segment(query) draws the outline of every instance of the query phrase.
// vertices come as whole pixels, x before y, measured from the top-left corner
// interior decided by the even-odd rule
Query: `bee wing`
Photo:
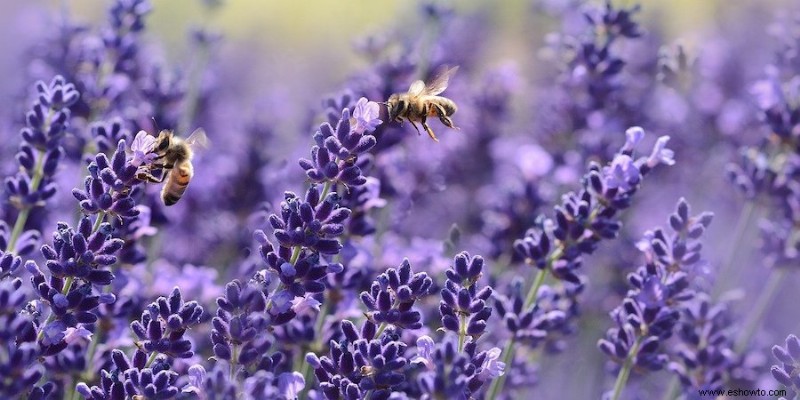
[[[418,96],[422,94],[425,89],[425,83],[421,80],[415,80],[411,85],[407,93],[414,96]]]
[[[450,77],[454,75],[457,70],[458,70],[459,66],[450,67],[446,65],[443,65],[437,69],[437,71],[429,84],[425,88],[424,94],[429,95],[437,95],[443,92],[447,88]]]
[[[194,150],[203,150],[209,148],[210,142],[205,132],[202,128],[198,128],[184,141]]]

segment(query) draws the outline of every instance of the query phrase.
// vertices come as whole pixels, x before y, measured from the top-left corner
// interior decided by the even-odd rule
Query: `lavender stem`
[[[620,397],[629,377],[632,368],[634,363],[634,360],[638,352],[643,336],[639,336],[636,340],[627,357],[619,373],[614,387],[614,391],[611,400],[618,400]]]
[[[717,274],[720,280],[715,283],[714,292],[714,297],[717,299],[727,285],[721,280],[732,277],[731,270],[738,255],[740,248],[740,243],[744,235],[745,230],[751,223],[755,208],[755,202],[751,200],[747,200],[739,215],[730,246],[730,250],[727,255]]]
[[[527,295],[524,308],[528,308],[534,303],[540,289],[547,275],[547,268],[538,270],[533,284]],[[507,375],[504,374],[493,381],[488,392],[489,394],[487,398],[491,400],[494,400],[501,391]],[[503,361],[508,368],[512,365],[511,362],[513,358],[513,352],[516,342],[515,337],[511,337],[507,343],[503,351]],[[553,254],[560,254],[559,249]]]
[[[779,291],[780,287],[787,275],[787,268],[773,268],[770,272],[768,281],[762,290],[752,309],[748,314],[744,324],[742,332],[735,344],[734,349],[736,353],[740,354],[744,351],[756,332],[763,318],[766,311]]]

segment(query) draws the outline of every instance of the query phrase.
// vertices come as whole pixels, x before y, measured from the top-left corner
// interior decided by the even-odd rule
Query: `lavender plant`
[[[25,37],[0,53],[3,80],[0,89],[0,170],[6,184],[0,203],[0,399],[374,399],[650,398],[656,390],[666,399],[695,398],[710,390],[766,389],[788,398],[797,392],[798,339],[791,335],[772,351],[779,365],[768,368],[767,347],[797,329],[788,291],[797,255],[798,24],[788,11],[764,32],[771,19],[761,7],[726,3],[718,24],[673,32],[646,8],[629,3],[533,0],[518,24],[501,24],[510,4],[491,7],[426,2],[369,16],[380,30],[356,40],[353,52],[328,44],[316,51],[282,24],[263,23],[267,52],[258,47],[259,36],[244,44],[224,23],[241,6],[235,2],[203,2],[201,13],[164,17],[171,6],[143,0],[110,0],[98,21],[87,21],[81,4],[65,3],[52,22],[38,25],[24,16],[0,25],[0,33]],[[419,139],[412,128],[389,120],[384,101],[445,65],[460,66],[445,95],[458,105],[457,130],[442,130],[435,115],[427,117],[440,142]],[[199,125],[209,134],[211,149],[194,152],[192,184],[177,204],[165,208],[158,194],[162,185],[139,180],[162,164],[155,131],[167,128],[178,138]],[[712,230],[711,213],[691,214],[687,201],[680,199],[666,229],[646,230],[674,205],[679,193],[716,215]],[[359,31],[357,13],[387,6],[340,4],[335,19]],[[185,53],[174,32],[162,32],[165,19],[176,28],[195,16],[202,22],[188,31]],[[287,67],[291,57],[276,46],[287,44],[304,62]],[[38,15],[43,4],[11,6]],[[642,267],[630,269],[637,249],[645,255]],[[313,24],[302,38],[311,38],[327,21]],[[731,181],[743,195],[730,197]],[[6,69],[24,59],[27,68]]]
[[[669,359],[661,345],[674,334],[683,309],[687,308],[687,302],[695,296],[689,282],[692,276],[698,276],[697,266],[702,263],[700,252],[702,245],[699,240],[711,221],[713,214],[705,213],[691,217],[688,203],[682,198],[678,203],[676,210],[669,218],[670,226],[674,233],[667,235],[661,228],[647,233],[639,246],[646,254],[647,263],[628,276],[631,288],[620,306],[612,311],[611,316],[616,325],[607,332],[606,338],[598,341],[598,347],[614,361],[622,365],[610,398],[619,399],[632,370],[656,371],[665,367]]]

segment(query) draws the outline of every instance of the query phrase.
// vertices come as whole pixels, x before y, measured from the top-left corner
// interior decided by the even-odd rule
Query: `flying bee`
[[[139,172],[137,178],[160,184],[166,180],[161,192],[162,201],[167,206],[173,205],[180,200],[192,178],[194,173],[192,163],[193,151],[208,146],[208,140],[205,133],[202,129],[197,129],[186,139],[175,136],[172,131],[162,130],[154,143],[151,152],[156,154],[155,161],[145,169]],[[162,169],[160,177],[152,176],[152,170]]]
[[[439,142],[432,129],[428,125],[426,121],[429,116],[438,118],[445,126],[456,129],[450,117],[457,111],[457,106],[452,100],[439,95],[447,88],[450,77],[458,70],[458,66],[450,68],[442,66],[427,86],[422,80],[413,81],[407,93],[399,93],[391,95],[386,103],[390,120],[401,122],[407,119],[421,135],[421,131],[414,122],[419,122],[428,134],[434,141]]]

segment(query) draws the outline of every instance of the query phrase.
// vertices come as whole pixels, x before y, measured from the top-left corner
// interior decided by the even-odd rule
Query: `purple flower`
[[[292,300],[292,304],[291,308],[299,315],[306,314],[310,313],[311,310],[315,310],[319,313],[321,304],[319,301],[307,294],[301,297],[297,297]]]
[[[661,370],[669,361],[666,348],[666,342],[678,328],[683,308],[696,295],[690,286],[690,275],[692,266],[700,262],[700,238],[710,223],[712,215],[708,212],[691,217],[689,205],[684,199],[680,199],[673,214],[668,218],[673,234],[667,234],[660,228],[646,234],[651,245],[639,247],[654,253],[646,258],[648,263],[627,276],[630,289],[620,305],[610,313],[615,325],[607,331],[606,338],[598,341],[598,348],[615,362],[623,365],[620,376],[624,378],[633,366],[650,371]],[[684,377],[686,368],[679,368],[675,371],[684,371]],[[693,368],[698,364],[688,361]],[[683,358],[690,361],[690,354]]]
[[[191,394],[197,396],[202,396],[204,383],[207,375],[205,368],[201,365],[192,365],[188,370],[188,383],[181,389],[181,393]]]
[[[360,297],[365,306],[369,311],[365,314],[370,321],[381,324],[391,324],[398,328],[411,329],[418,329],[422,327],[420,312],[412,308],[417,301],[428,295],[433,284],[432,279],[424,272],[413,273],[409,261],[405,259],[399,268],[390,268],[378,276],[372,284],[369,291],[362,292]]]
[[[459,334],[459,351],[463,348],[464,336],[470,336],[474,342],[486,332],[487,322],[492,313],[492,308],[486,304],[493,291],[490,285],[482,288],[477,283],[483,271],[484,261],[481,256],[471,256],[465,251],[454,256],[453,268],[446,271],[447,280],[444,287],[441,291],[442,300],[439,305],[439,310],[444,329],[455,332]]]
[[[137,133],[131,145],[132,159],[130,163],[137,168],[142,166],[151,164],[156,159],[157,155],[153,150],[156,143],[156,138],[143,130]]]
[[[785,345],[783,347],[776,345],[772,347],[773,356],[782,364],[771,366],[771,373],[775,380],[788,387],[796,393],[800,391],[800,339],[792,333],[785,340]]]
[[[622,148],[621,152],[631,152],[642,139],[645,135],[645,131],[640,127],[631,127],[625,131],[626,137],[626,141]]]
[[[382,122],[379,118],[380,107],[378,103],[370,101],[363,97],[362,96],[356,103],[353,113],[353,118],[355,122],[353,128],[354,132],[360,133],[360,134],[373,132]]]
[[[417,346],[417,355],[413,357],[410,361],[411,364],[420,364],[424,365],[428,369],[433,368],[433,362],[432,357],[435,343],[431,337],[426,335],[422,335],[424,336],[419,337],[416,342]]]
[[[288,399],[295,399],[305,386],[305,380],[301,373],[295,372],[287,373],[283,373],[278,376],[278,386],[279,390],[283,396]]]
[[[88,330],[82,326],[76,327],[68,327],[64,332],[64,339],[67,344],[70,344],[82,342],[88,343],[91,341],[93,333]]]
[[[169,297],[160,297],[154,302],[147,306],[140,319],[131,323],[131,329],[139,339],[136,346],[147,354],[158,353],[164,354],[176,358],[191,358],[194,354],[191,341],[184,336],[188,329],[198,324],[203,313],[203,308],[195,301],[184,302],[180,289],[176,286]]]
[[[505,363],[499,361],[501,350],[495,347],[486,352],[486,356],[481,366],[481,374],[483,379],[490,380],[503,375],[506,367]]]
[[[38,97],[32,108],[25,116],[26,127],[21,130],[22,143],[15,157],[20,166],[19,171],[15,176],[6,178],[5,183],[12,205],[21,210],[42,205],[56,193],[56,186],[53,180],[58,169],[59,163],[64,154],[61,142],[69,126],[71,112],[70,108],[79,98],[79,94],[73,85],[60,76],[56,76],[48,85],[41,81],[37,82],[36,87]],[[9,247],[14,247],[15,243],[11,243]]]
[[[651,154],[647,160],[646,165],[651,168],[652,168],[659,164],[674,165],[674,151],[665,147],[670,138],[669,136],[662,136],[658,138]]]
[[[641,179],[640,170],[635,164],[634,160],[629,156],[624,154],[620,154],[615,156],[611,164],[607,167],[603,167],[604,182],[608,189],[619,189],[625,191],[629,191],[634,187],[638,185]]]

